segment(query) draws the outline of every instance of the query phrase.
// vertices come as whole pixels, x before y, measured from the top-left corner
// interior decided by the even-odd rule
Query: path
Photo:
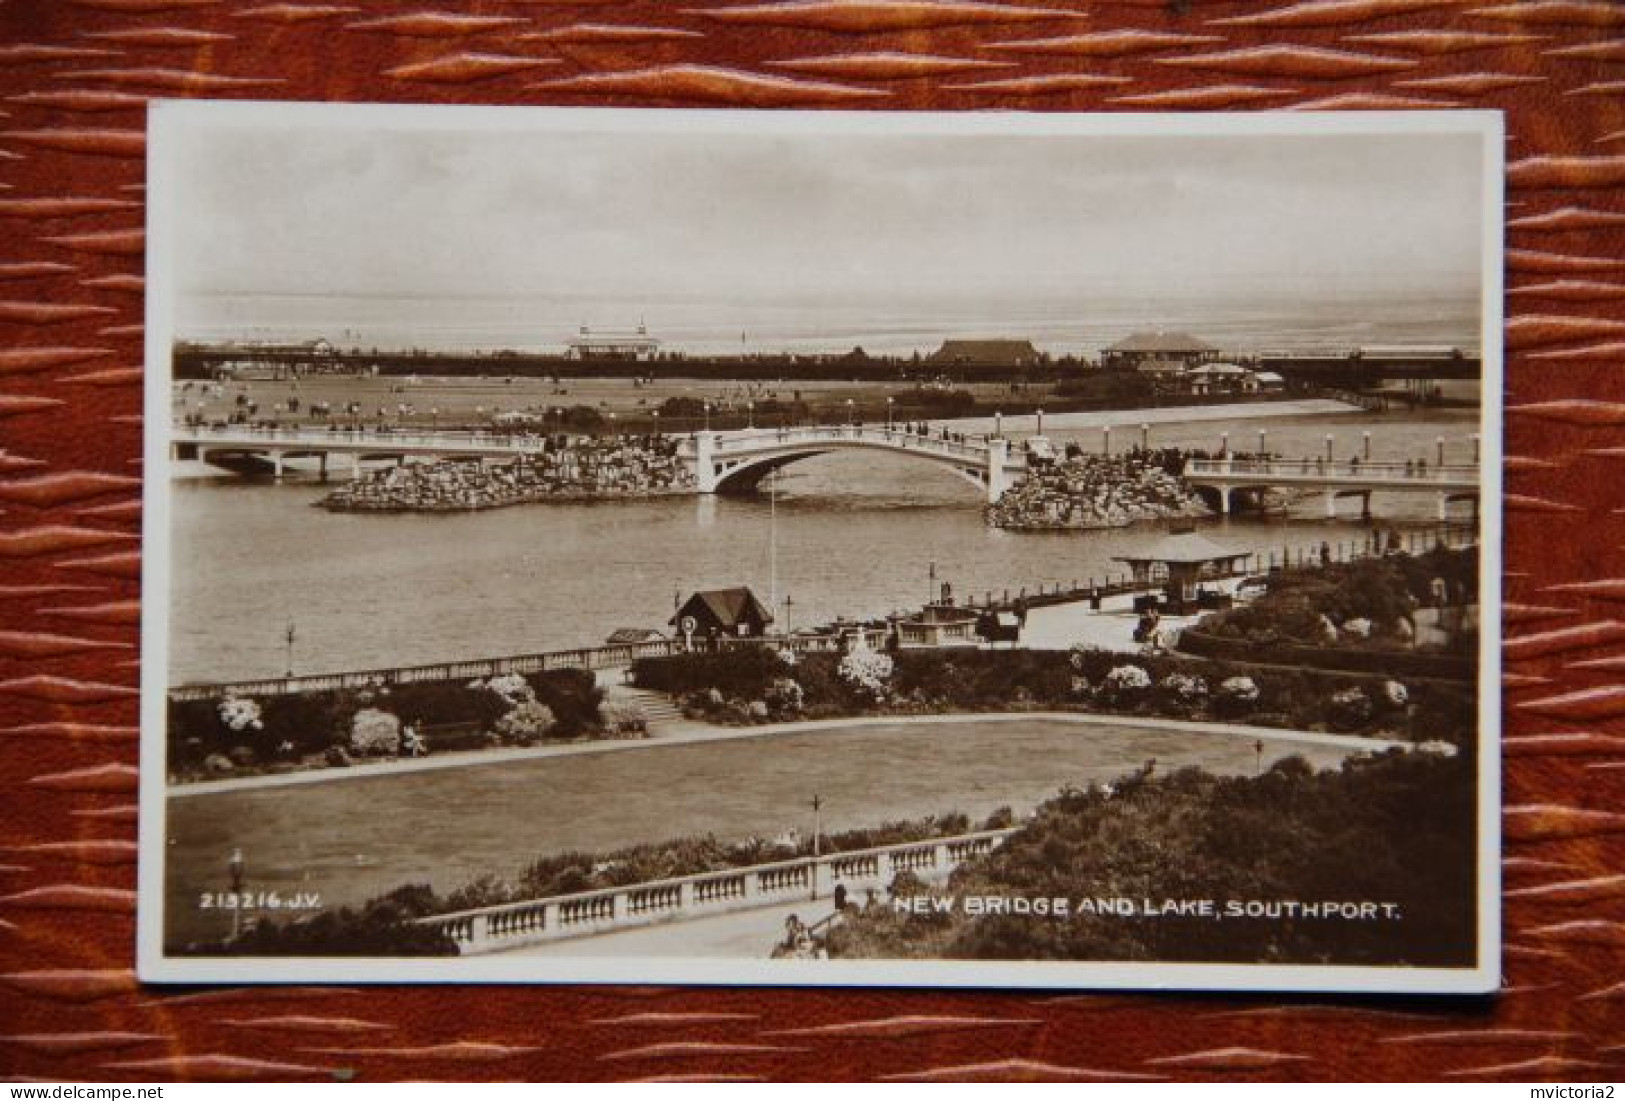
[[[627,959],[715,957],[769,959],[774,946],[784,935],[786,919],[793,914],[810,926],[830,914],[833,908],[829,899],[797,901],[713,916],[548,942],[502,952],[501,956],[569,957],[615,957]]]
[[[494,765],[512,761],[627,751],[668,746],[878,726],[1047,721],[1174,731],[1299,744],[1345,747],[1351,752],[1366,750],[1377,752],[1410,744],[1404,742],[1247,725],[1080,712],[1034,711],[1026,712],[958,712],[935,715],[882,715],[767,724],[747,727],[706,726],[696,723],[690,731],[658,738],[609,740],[479,751],[383,762],[344,769],[327,769],[234,779],[168,785],[166,797],[176,798],[460,768]]]

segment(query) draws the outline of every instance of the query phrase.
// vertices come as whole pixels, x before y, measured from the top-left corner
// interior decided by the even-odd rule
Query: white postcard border
[[[1504,121],[1500,111],[1271,112],[1220,114],[1089,114],[695,110],[181,101],[152,101],[148,110],[145,445],[144,452],[139,856],[136,972],[144,982],[221,984],[344,983],[670,983],[695,985],[1030,988],[1483,994],[1497,990],[1501,973],[1501,627],[1499,614],[1481,616],[1479,670],[1477,961],[1463,968],[1009,961],[844,961],[480,956],[437,959],[174,957],[163,952],[166,783],[165,709],[168,687],[170,573],[172,565],[169,459],[174,287],[175,174],[172,147],[182,130],[198,124],[252,128],[288,124],[414,131],[454,123],[463,130],[638,132],[652,125],[693,132],[754,130],[789,135],[831,132],[1107,136],[1475,134],[1483,141],[1481,322],[1481,609],[1501,608],[1503,523],[1502,488]]]

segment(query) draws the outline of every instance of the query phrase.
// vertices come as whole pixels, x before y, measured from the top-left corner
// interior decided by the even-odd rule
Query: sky
[[[494,131],[453,129],[429,114],[425,126],[318,125],[190,126],[175,141],[177,329],[242,320],[245,300],[274,297],[367,298],[374,320],[398,308],[403,322],[430,302],[522,300],[548,316],[591,313],[602,324],[621,323],[678,302],[689,320],[773,309],[938,313],[1064,303],[1085,311],[1091,301],[1181,298],[1338,300],[1352,297],[1473,296],[1480,280],[1482,142],[1469,134],[1140,136],[910,133],[774,132],[771,125],[696,133],[666,123],[673,113],[657,113],[648,126],[562,133],[519,125]]]

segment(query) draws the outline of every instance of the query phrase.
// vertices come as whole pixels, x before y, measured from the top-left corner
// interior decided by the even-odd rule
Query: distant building
[[[1041,363],[1041,355],[1030,341],[1010,339],[951,339],[945,341],[939,350],[928,357],[927,363],[942,368],[1001,369],[1005,370],[1030,368]]]
[[[696,592],[681,604],[670,622],[680,634],[697,639],[716,637],[762,637],[775,618],[747,586],[724,589]]]
[[[980,616],[975,612],[956,606],[946,591],[941,602],[927,604],[920,613],[895,620],[898,642],[901,647],[935,647],[959,645],[978,645],[981,640],[976,631]]]
[[[643,362],[653,360],[659,351],[660,342],[649,335],[646,325],[640,324],[634,332],[604,330],[595,332],[585,325],[581,327],[578,334],[569,341],[566,358],[576,360],[605,360]]]
[[[1101,354],[1101,365],[1108,368],[1140,369],[1142,364],[1174,362],[1188,368],[1218,360],[1220,349],[1184,332],[1136,332],[1103,350]]]
[[[1235,364],[1221,363],[1211,363],[1189,370],[1183,377],[1188,393],[1199,396],[1245,393],[1256,393],[1260,388],[1257,376],[1252,372]]]

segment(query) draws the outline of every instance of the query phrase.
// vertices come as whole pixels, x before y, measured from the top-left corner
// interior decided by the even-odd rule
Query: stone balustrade
[[[417,924],[442,929],[465,955],[499,952],[531,944],[780,904],[798,899],[828,898],[842,884],[850,894],[870,890],[885,893],[896,874],[907,871],[928,882],[940,882],[961,864],[991,852],[1016,830],[1007,828],[811,857],[513,903],[423,918]]]

